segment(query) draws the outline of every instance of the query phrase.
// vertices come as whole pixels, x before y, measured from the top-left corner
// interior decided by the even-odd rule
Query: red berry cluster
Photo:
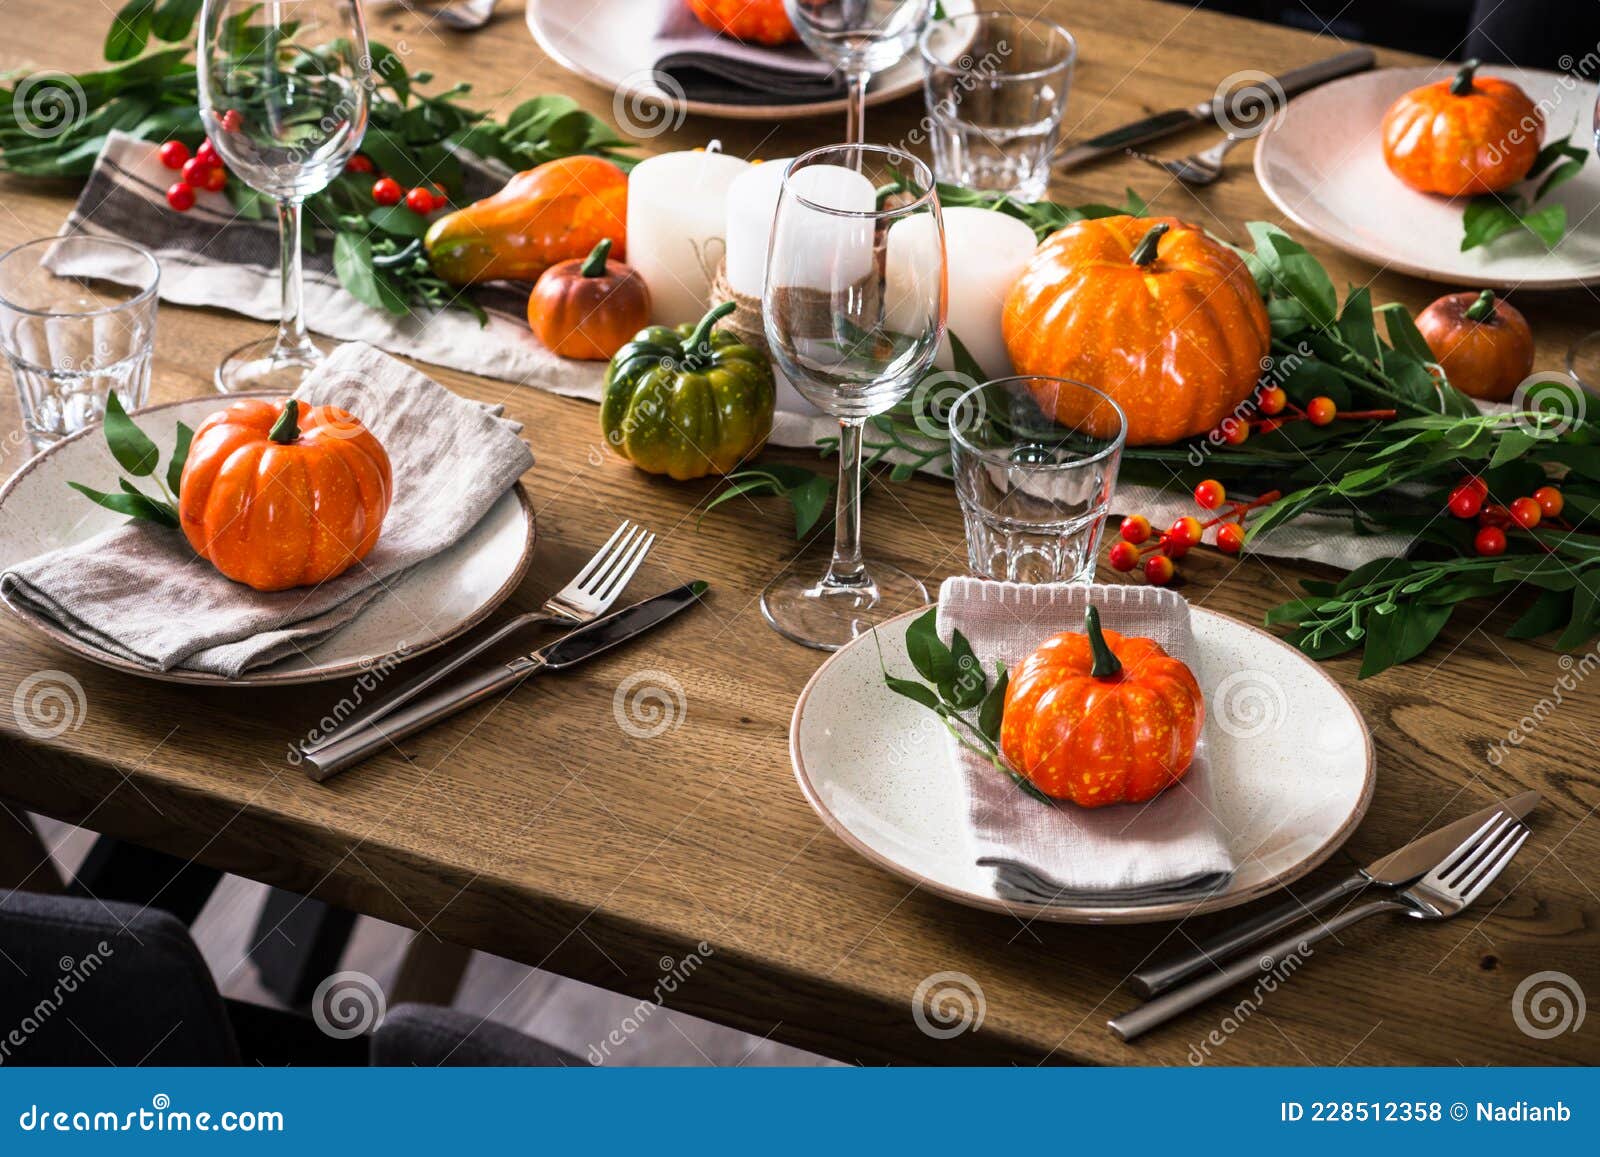
[[[1167,585],[1178,575],[1175,561],[1203,542],[1204,532],[1215,525],[1214,545],[1223,553],[1235,555],[1243,548],[1246,535],[1244,521],[1248,512],[1276,501],[1282,493],[1273,490],[1249,502],[1227,502],[1225,487],[1215,479],[1199,482],[1194,491],[1195,502],[1204,511],[1223,511],[1205,522],[1193,516],[1182,517],[1152,542],[1153,530],[1147,517],[1136,514],[1125,517],[1119,528],[1121,540],[1112,544],[1106,559],[1115,571],[1128,572],[1141,567],[1147,581],[1155,585]]]
[[[1282,387],[1272,386],[1260,391],[1256,398],[1255,413],[1249,416],[1231,416],[1223,420],[1212,433],[1213,440],[1236,446],[1245,443],[1253,432],[1268,434],[1291,422],[1305,420],[1318,427],[1326,426],[1337,420],[1388,420],[1398,416],[1394,409],[1379,409],[1340,411],[1333,399],[1323,396],[1312,398],[1303,409],[1291,403]]]
[[[1540,486],[1532,495],[1519,497],[1504,505],[1488,503],[1488,486],[1478,476],[1468,476],[1449,493],[1447,508],[1452,515],[1463,520],[1477,519],[1479,527],[1474,539],[1474,549],[1478,555],[1487,557],[1500,556],[1508,548],[1507,530],[1531,530],[1548,520],[1561,527],[1567,526],[1559,519],[1564,507],[1564,495],[1554,486]]]

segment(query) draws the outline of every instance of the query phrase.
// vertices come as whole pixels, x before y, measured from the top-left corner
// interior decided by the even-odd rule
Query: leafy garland
[[[1307,594],[1272,609],[1265,619],[1305,653],[1321,660],[1363,647],[1363,678],[1416,657],[1433,641],[1462,601],[1479,598],[1501,604],[1527,586],[1535,595],[1507,636],[1528,639],[1556,632],[1562,650],[1582,646],[1600,632],[1600,583],[1586,576],[1600,564],[1600,535],[1579,529],[1600,509],[1600,427],[1585,418],[1585,396],[1575,386],[1548,380],[1518,399],[1521,410],[1482,415],[1473,400],[1451,387],[1408,312],[1398,302],[1374,308],[1367,287],[1350,288],[1342,301],[1327,271],[1303,246],[1271,223],[1248,223],[1252,247],[1239,249],[1263,297],[1272,326],[1272,348],[1261,383],[1279,386],[1300,407],[1319,395],[1332,398],[1340,411],[1395,410],[1396,421],[1292,422],[1232,446],[1215,433],[1171,446],[1127,447],[1122,477],[1147,485],[1188,492],[1201,478],[1218,478],[1240,494],[1275,486],[1285,493],[1252,521],[1250,540],[1308,513],[1348,518],[1356,533],[1402,532],[1413,541],[1406,557],[1376,560],[1336,582],[1304,582]],[[1493,499],[1503,503],[1558,478],[1573,522],[1511,537],[1513,552],[1494,558],[1475,557],[1472,526],[1445,513],[1448,492],[1468,474],[1481,478]],[[948,416],[913,396],[870,422],[867,441],[872,465],[890,462],[894,481],[931,467],[948,474]],[[734,476],[743,493],[782,494],[795,503],[797,535],[811,530],[825,507],[831,483],[808,469],[761,465],[765,478]],[[940,186],[945,203],[987,206],[1027,222],[1042,237],[1073,221],[1130,210],[1034,203]],[[956,341],[956,370],[981,382],[983,374]],[[827,455],[837,442],[829,437],[819,447]],[[813,515],[802,521],[800,495]]]
[[[118,131],[149,141],[181,140],[193,150],[203,139],[192,39],[202,0],[129,0],[114,19],[103,49],[108,69],[72,75],[44,72],[8,78],[10,87],[0,87],[0,170],[40,179],[88,177],[110,133]],[[514,172],[561,157],[582,154],[601,155],[627,169],[632,162],[614,151],[630,147],[608,126],[565,96],[546,95],[523,102],[502,122],[458,103],[472,88],[463,83],[430,95],[418,90],[433,81],[430,72],[409,73],[397,53],[376,41],[369,43],[372,82],[368,126],[361,148],[380,170],[407,186],[438,185],[458,204],[465,195],[461,150]],[[365,304],[398,315],[412,309],[462,308],[485,320],[471,296],[434,275],[420,242],[430,222],[400,205],[381,206],[372,198],[372,177],[346,171],[304,203],[310,226],[303,235],[310,250],[331,234],[335,270],[345,288]],[[272,212],[271,199],[234,179],[225,188],[236,212],[246,220],[261,220]],[[31,109],[49,109],[65,117],[44,136],[31,120]],[[145,52],[153,40],[176,46]]]

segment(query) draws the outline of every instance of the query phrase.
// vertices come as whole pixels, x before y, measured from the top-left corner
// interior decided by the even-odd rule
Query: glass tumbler
[[[1068,379],[1022,376],[994,380],[968,390],[953,405],[950,416],[952,468],[964,522],[970,569],[974,574],[993,579],[1032,583],[1090,581],[1094,572],[1100,535],[1110,507],[1126,432],[1125,416],[1113,400],[1094,388]]]
[[[28,241],[0,255],[0,342],[17,388],[24,427],[36,451],[102,418],[108,394],[114,389],[125,409],[132,410],[147,401],[157,309],[158,265],[152,254],[140,246],[117,240],[81,235]]]
[[[1076,56],[1076,42],[1069,32],[1054,23],[997,12],[980,12],[934,21],[925,31],[919,44],[926,67],[924,87],[936,179],[982,190],[1004,191],[1031,202],[1045,198]]]

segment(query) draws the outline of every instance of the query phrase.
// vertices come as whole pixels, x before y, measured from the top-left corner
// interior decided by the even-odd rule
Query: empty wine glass
[[[223,393],[250,390],[293,391],[308,370],[325,356],[327,346],[307,334],[302,309],[301,206],[304,199],[326,187],[358,149],[367,124],[371,66],[362,14],[355,0],[204,0],[197,71],[202,122],[215,149],[235,177],[276,201],[280,231],[281,309],[277,335],[230,352],[216,371],[216,385]]]
[[[774,220],[763,299],[764,334],[778,367],[808,401],[840,420],[839,471],[833,559],[820,579],[791,569],[773,581],[762,594],[762,611],[770,624],[789,639],[823,649],[834,650],[883,619],[928,601],[924,584],[896,567],[863,561],[860,531],[862,426],[906,398],[931,365],[945,330],[946,262],[940,207],[928,165],[896,148],[854,144],[812,150],[792,162],[786,172]]]
[[[1583,390],[1591,394],[1600,393],[1600,330],[1590,332],[1575,342],[1568,350],[1566,361],[1568,373]],[[1600,94],[1597,94],[1593,123],[1595,150],[1600,154]]]
[[[807,47],[843,74],[847,85],[847,142],[863,144],[867,86],[872,74],[894,66],[916,43],[933,12],[934,0],[784,0],[785,9],[796,31]]]

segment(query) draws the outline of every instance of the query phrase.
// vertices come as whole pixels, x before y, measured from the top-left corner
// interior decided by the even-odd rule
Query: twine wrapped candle
[[[656,324],[678,325],[697,321],[707,309],[712,276],[723,257],[728,192],[735,179],[751,168],[747,161],[723,154],[715,142],[706,150],[661,154],[638,163],[629,176],[627,218],[627,260],[643,277],[650,290],[653,307],[652,319]]]

